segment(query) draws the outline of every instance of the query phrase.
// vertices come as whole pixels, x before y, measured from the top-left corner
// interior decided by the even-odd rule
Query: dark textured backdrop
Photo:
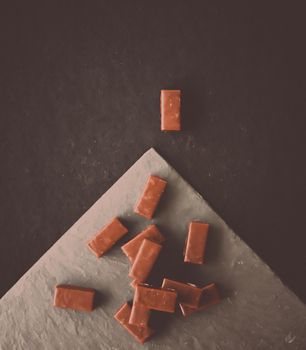
[[[16,281],[143,152],[153,146],[200,192],[226,221],[275,271],[302,299],[306,302],[306,230],[305,197],[306,193],[305,136],[305,31],[302,7],[273,6],[266,3],[262,7],[255,2],[175,1],[78,1],[21,2],[17,5],[1,3],[0,20],[0,63],[1,175],[0,295],[6,292]],[[176,134],[164,134],[159,131],[159,93],[161,88],[182,88],[183,132]]]

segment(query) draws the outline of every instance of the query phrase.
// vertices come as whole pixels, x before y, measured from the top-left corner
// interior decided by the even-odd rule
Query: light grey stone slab
[[[58,240],[0,301],[0,346],[1,350],[84,349],[203,349],[207,350],[272,349],[306,349],[306,307],[279,279],[270,269],[226,224],[210,207],[204,199],[154,150],[150,149]],[[119,244],[107,255],[98,260],[87,248],[85,243],[106,223],[114,216],[120,216],[131,230],[128,239],[149,223],[133,214],[133,206],[149,174],[159,175],[170,182],[153,221],[159,225],[167,240],[152,278],[160,282],[162,272],[169,277],[180,277],[191,282],[207,283],[213,281],[219,283],[223,296],[222,303],[207,310],[185,319],[179,314],[158,316],[155,320],[160,331],[144,346],[138,344],[112,317],[120,305],[132,296],[128,275],[129,264],[127,258],[122,254]],[[96,288],[100,294],[100,303],[93,313],[82,313],[54,308],[53,303],[54,286],[59,283],[69,283]],[[207,262],[202,266],[182,265],[182,251],[188,223],[192,219],[201,219],[212,224],[207,249]]]

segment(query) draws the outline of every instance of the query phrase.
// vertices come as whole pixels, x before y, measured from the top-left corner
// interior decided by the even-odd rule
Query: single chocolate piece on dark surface
[[[191,284],[181,282],[165,278],[164,279],[162,284],[162,288],[174,289],[177,293],[177,298],[179,303],[182,303],[187,306],[193,307],[195,308],[199,306],[200,301],[202,293],[202,289],[195,286]]]
[[[138,234],[132,239],[121,247],[122,250],[132,263],[133,263],[135,259],[141,245],[141,244],[145,238],[157,243],[162,243],[165,239],[163,235],[160,232],[156,225],[153,224],[146,227],[143,231]]]
[[[156,176],[151,175],[148,179],[143,192],[141,196],[134,209],[135,213],[136,213],[148,219],[152,219],[157,206],[164,191],[166,187],[167,183],[166,181]]]
[[[169,289],[155,288],[147,285],[139,284],[136,287],[134,298],[134,302],[141,304],[149,309],[166,312],[173,313],[175,312],[175,307],[177,299],[177,292]]]
[[[202,293],[201,297],[200,304],[197,308],[193,308],[186,305],[182,303],[179,304],[182,312],[184,316],[188,316],[196,312],[204,310],[211,306],[219,303],[220,301],[220,296],[219,291],[216,284],[212,283],[202,288]]]
[[[138,282],[144,282],[147,278],[152,269],[155,262],[159,254],[162,247],[161,245],[150,240],[144,239],[140,247],[134,262],[132,266],[130,271],[129,276]]]
[[[55,307],[72,309],[78,311],[84,311],[89,312],[93,310],[93,305],[95,294],[95,290],[91,288],[85,288],[76,286],[68,285],[58,285],[55,287],[54,304]]]
[[[120,308],[114,316],[115,319],[133,336],[138,342],[143,344],[154,332],[153,330],[148,327],[141,327],[130,324],[129,325],[129,321],[131,313],[131,308],[129,304],[125,302]]]
[[[192,263],[197,264],[204,264],[204,256],[207,238],[209,225],[205,223],[201,222],[194,221],[189,223],[189,228],[188,235],[186,241],[184,255],[184,262]]]
[[[180,110],[181,104],[181,90],[161,90],[161,96],[160,100],[161,104],[161,131],[181,131],[181,114]]]
[[[111,222],[102,228],[100,232],[95,235],[93,239],[88,242],[88,246],[91,250],[97,257],[101,257],[104,254],[121,238],[129,231],[116,217]]]
[[[151,310],[139,303],[134,301],[133,304],[130,317],[129,319],[129,323],[137,326],[144,327],[148,327],[149,317],[150,319]]]

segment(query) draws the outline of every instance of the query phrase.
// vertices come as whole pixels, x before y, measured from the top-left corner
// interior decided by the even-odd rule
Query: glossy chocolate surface
[[[154,332],[153,330],[147,327],[141,327],[130,324],[129,321],[131,313],[131,308],[129,304],[125,302],[116,313],[114,316],[115,319],[131,334],[138,342],[143,344]]]
[[[143,305],[135,301],[133,303],[131,312],[129,320],[129,324],[131,324],[142,327],[148,327],[148,325],[151,313],[151,310],[146,307]]]
[[[164,242],[165,238],[160,232],[157,226],[153,224],[146,227],[143,231],[138,234],[132,239],[122,246],[121,248],[124,253],[129,259],[132,263],[133,263],[135,259],[141,245],[141,244],[145,238],[149,239],[157,243],[161,243]]]
[[[135,213],[136,213],[148,219],[152,219],[154,213],[162,195],[165,190],[167,183],[166,181],[157,176],[150,175],[143,191],[140,198],[137,203],[134,209]]]
[[[99,232],[88,242],[88,246],[93,253],[98,257],[100,257],[113,247],[112,246],[129,231],[128,230],[119,220],[120,219],[114,218],[111,222],[102,228],[100,232]]]
[[[58,285],[55,287],[54,302],[54,306],[61,308],[69,308],[78,311],[86,311],[88,312],[93,310],[93,306],[95,294],[95,290],[91,288],[87,288],[69,285]]]
[[[134,299],[136,302],[141,304],[149,309],[166,312],[175,313],[175,307],[177,299],[177,294],[174,290],[170,290],[152,287],[147,285],[143,285],[139,284],[136,288]]]
[[[165,278],[164,279],[162,284],[162,288],[174,289],[177,293],[178,302],[181,303],[185,304],[187,306],[194,307],[198,307],[199,305],[202,293],[202,289],[190,284],[177,281]]]
[[[153,242],[148,239],[144,239],[142,242],[133,264],[129,273],[129,276],[138,282],[145,282],[151,271],[157,259],[162,248],[160,244]]]
[[[194,221],[189,224],[188,234],[185,245],[184,258],[184,262],[192,263],[196,264],[200,264],[204,263],[204,257],[207,239],[209,225],[202,222]]]
[[[181,90],[161,90],[161,95],[160,99],[161,107],[161,131],[181,131]]]
[[[219,303],[221,299],[220,298],[220,294],[217,285],[213,283],[201,288],[202,295],[201,293],[201,298],[200,303],[198,307],[191,307],[185,303],[180,303],[179,305],[182,312],[184,316],[188,316],[196,312],[205,310],[211,306]]]

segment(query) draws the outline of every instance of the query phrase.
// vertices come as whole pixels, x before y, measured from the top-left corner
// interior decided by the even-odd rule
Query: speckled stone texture
[[[210,350],[225,349],[229,350],[252,349],[306,349],[306,307],[279,279],[271,270],[225,223],[196,191],[188,185],[172,167],[151,148],[76,222],[0,301],[0,350],[29,349],[33,350],[80,349],[129,349],[203,349]],[[112,317],[119,307],[132,296],[128,275],[129,263],[118,245],[102,258],[98,260],[88,249],[85,244],[98,230],[114,216],[119,216],[130,229],[129,237],[122,239],[122,244],[150,222],[133,214],[133,206],[149,174],[159,175],[168,181],[168,187],[152,222],[157,224],[166,238],[165,246],[155,269],[152,273],[151,282],[160,283],[164,276],[184,279],[194,283],[205,284],[215,280],[220,286],[223,299],[221,304],[185,319],[179,313],[175,315],[153,314],[153,322],[157,332],[150,342],[141,347]],[[54,286],[59,283],[68,283],[96,288],[99,292],[96,309],[90,314],[52,308]],[[201,266],[189,266],[182,263],[182,253],[188,222],[192,219],[201,219],[211,225],[207,247],[207,263]]]

